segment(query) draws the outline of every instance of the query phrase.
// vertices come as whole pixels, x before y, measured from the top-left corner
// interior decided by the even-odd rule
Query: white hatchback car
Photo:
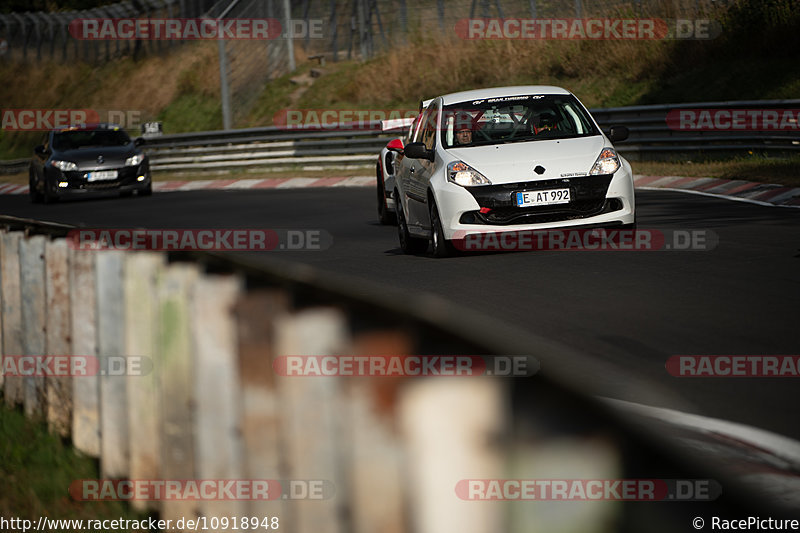
[[[613,126],[607,137],[586,109],[573,94],[563,88],[548,86],[519,86],[475,90],[449,94],[434,99],[424,112],[421,121],[398,163],[393,194],[401,247],[407,253],[421,253],[432,243],[433,256],[448,256],[455,248],[454,243],[473,234],[496,233],[571,227],[635,227],[635,205],[632,170],[629,163],[617,154],[611,142],[627,139],[628,129],[622,126]]]
[[[379,222],[384,225],[396,223],[394,199],[391,194],[395,187],[394,183],[396,160],[402,157],[404,146],[413,136],[422,112],[432,100],[425,100],[420,103],[418,113],[415,117],[381,120],[381,132],[388,132],[405,131],[405,137],[392,139],[382,149],[378,157],[376,166],[377,186],[377,206]]]

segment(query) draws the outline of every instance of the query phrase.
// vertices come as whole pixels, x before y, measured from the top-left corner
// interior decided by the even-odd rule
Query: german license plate
[[[518,192],[516,194],[516,203],[518,207],[525,207],[547,205],[570,203],[570,190],[566,188],[564,189],[558,189]]]
[[[117,179],[118,175],[118,170],[110,170],[108,171],[97,171],[89,172],[87,176],[87,181],[95,181],[110,180]]]

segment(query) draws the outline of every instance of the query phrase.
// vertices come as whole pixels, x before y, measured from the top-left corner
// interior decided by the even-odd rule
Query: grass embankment
[[[27,420],[20,412],[0,406],[0,477],[2,485],[0,492],[0,515],[7,519],[12,517],[36,521],[40,515],[58,519],[140,519],[144,517],[135,513],[126,505],[120,502],[79,502],[72,499],[67,490],[74,480],[100,478],[97,461],[79,455],[74,449],[59,438],[48,433],[45,425]]]
[[[366,62],[344,61],[327,63],[322,75],[306,88],[292,83],[289,78],[309,79],[305,75],[312,66],[297,48],[299,71],[267,83],[249,113],[238,120],[236,127],[271,125],[274,115],[282,109],[415,109],[420,99],[449,92],[489,86],[524,84],[550,84],[563,86],[576,93],[589,108],[661,103],[796,98],[800,95],[800,66],[795,55],[800,46],[800,13],[793,0],[742,0],[707,15],[721,23],[721,34],[713,40],[677,41],[464,41],[437,31],[408,36],[408,46],[396,46]],[[5,108],[83,108],[141,110],[143,120],[161,120],[167,133],[221,128],[217,43],[190,42],[161,55],[148,56],[138,62],[128,57],[99,67],[84,64],[0,65],[0,100]],[[0,160],[28,156],[39,135],[0,132]],[[742,167],[760,169],[760,163]]]

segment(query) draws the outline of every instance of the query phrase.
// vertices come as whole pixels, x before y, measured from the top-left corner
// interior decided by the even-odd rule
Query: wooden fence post
[[[462,500],[456,494],[457,482],[466,479],[503,479],[504,469],[503,436],[508,434],[507,405],[508,400],[502,379],[471,377],[443,377],[439,378],[424,378],[411,381],[404,387],[400,400],[400,417],[406,448],[406,489],[408,493],[412,530],[421,533],[475,533],[506,530],[503,502],[481,502]]]
[[[26,356],[45,356],[45,268],[44,253],[46,237],[41,235],[36,235],[21,240],[19,244],[20,260],[20,284],[23,339],[23,351]],[[45,386],[45,376],[36,375],[24,377],[24,410],[27,417],[43,418],[44,414]]]
[[[2,286],[2,330],[3,352],[4,356],[18,356],[23,354],[22,316],[21,309],[20,270],[19,244],[22,236],[22,232],[3,232],[0,236],[0,282]],[[21,377],[8,377],[4,379],[3,389],[5,405],[13,407],[23,402],[23,381]]]
[[[69,253],[66,239],[47,240],[45,249],[47,326],[46,331],[46,353],[53,355],[83,355],[72,353],[70,311],[69,260]],[[69,437],[71,428],[72,406],[72,381],[70,376],[47,377],[46,384],[46,415],[50,431],[62,437]]]
[[[157,479],[160,471],[161,415],[162,406],[159,385],[159,373],[155,367],[159,331],[158,296],[157,287],[164,268],[164,254],[143,251],[126,254],[123,277],[125,314],[125,353],[130,356],[141,356],[149,359],[150,373],[129,379],[126,387],[127,419],[129,430],[130,479]],[[132,500],[132,506],[138,510],[157,507],[157,503]]]
[[[338,425],[343,403],[341,396],[341,379],[334,377],[277,377],[280,409],[283,415],[282,433],[283,447],[290,480],[316,480],[333,482],[335,489],[335,496],[328,500],[295,500],[288,506],[287,519],[296,533],[326,531],[332,533],[349,530],[348,485],[346,474],[351,469],[345,462],[347,456],[342,449],[343,444]],[[348,353],[349,341],[345,316],[336,309],[311,309],[294,315],[278,318],[275,325],[276,337],[276,351],[278,355],[333,355]]]
[[[194,437],[193,438],[195,410],[193,355],[195,348],[191,334],[190,310],[189,305],[199,273],[197,265],[179,263],[170,265],[161,277],[158,290],[159,300],[159,320],[158,347],[154,369],[158,374],[162,409],[160,478],[167,480],[184,480],[196,478]],[[199,515],[198,502],[182,500],[168,500],[160,502],[161,518],[176,520],[181,518],[192,519]]]
[[[72,340],[74,353],[82,356],[97,357],[97,309],[95,275],[95,255],[102,252],[70,249],[70,296]],[[73,414],[72,429],[73,443],[77,449],[93,457],[100,457],[100,408],[99,375],[93,376],[76,376],[72,378],[73,396]]]
[[[274,325],[276,317],[286,312],[288,305],[287,293],[277,290],[260,290],[244,293],[236,306],[240,385],[240,400],[242,408],[241,426],[245,463],[245,476],[249,479],[277,479],[288,476],[282,462],[281,447],[281,416],[275,377],[272,365],[275,356]],[[286,517],[284,500],[247,502],[247,516],[277,516],[282,520]]]
[[[203,276],[197,281],[191,304],[192,337],[195,341],[194,376],[196,415],[195,438],[196,460],[196,471],[198,479],[242,479],[244,470],[243,448],[241,434],[241,414],[239,398],[240,383],[237,365],[237,341],[233,310],[241,289],[241,279],[233,276]],[[214,502],[202,500],[200,504],[201,515],[208,517],[245,516],[246,503],[241,500],[230,500]]]
[[[100,462],[101,474],[104,479],[125,477],[129,474],[126,387],[130,378],[126,376],[127,368],[124,346],[125,319],[124,312],[124,297],[122,271],[124,253],[115,250],[96,251],[97,343],[101,361],[101,375],[99,379],[100,401],[101,451]]]

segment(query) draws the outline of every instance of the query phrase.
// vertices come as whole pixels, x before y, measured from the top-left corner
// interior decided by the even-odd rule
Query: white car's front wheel
[[[423,252],[427,249],[428,245],[427,239],[423,239],[411,236],[409,232],[402,207],[397,201],[397,210],[396,210],[398,226],[398,235],[400,246],[404,253],[409,254],[418,254]]]
[[[432,230],[432,234],[431,238],[432,242],[432,252],[433,256],[438,258],[447,257],[453,255],[455,251],[453,244],[445,238],[440,216],[435,203],[431,202],[430,209],[430,217]]]

